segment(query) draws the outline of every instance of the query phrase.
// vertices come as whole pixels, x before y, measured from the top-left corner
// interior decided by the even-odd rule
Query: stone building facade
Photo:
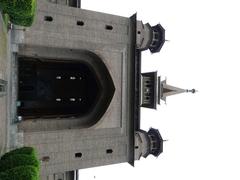
[[[186,91],[178,88],[167,86],[165,81],[161,81],[155,73],[141,74],[141,51],[149,50],[153,53],[159,52],[165,41],[165,30],[160,24],[153,26],[138,21],[136,13],[130,17],[124,17],[81,9],[81,1],[55,0],[38,0],[37,11],[35,21],[32,27],[24,29],[14,27],[12,31],[12,39],[13,55],[11,67],[12,71],[11,79],[8,83],[10,101],[7,106],[12,110],[8,114],[12,124],[16,125],[17,146],[31,146],[37,149],[41,163],[41,180],[64,180],[77,178],[76,170],[86,168],[126,162],[134,166],[134,161],[151,154],[157,157],[163,150],[163,140],[158,130],[153,128],[144,132],[140,127],[140,107],[156,108],[156,103],[166,99],[167,93],[174,94]]]

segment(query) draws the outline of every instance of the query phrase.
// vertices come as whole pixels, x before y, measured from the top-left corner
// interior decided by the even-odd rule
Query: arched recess
[[[19,103],[17,115],[22,117],[23,121],[21,127],[28,131],[34,131],[51,130],[75,128],[87,128],[92,126],[98,122],[106,111],[113,97],[115,90],[114,83],[108,70],[102,59],[97,55],[91,51],[81,50],[63,52],[59,49],[49,49],[48,52],[49,57],[43,56],[32,57],[30,56],[18,56],[18,101]],[[64,54],[62,57],[54,58],[54,53],[58,53],[58,51]],[[79,97],[76,91],[85,95],[87,97]],[[79,84],[83,79],[80,78],[85,78],[85,83]],[[30,80],[28,76],[32,76]],[[82,88],[84,92],[80,92]],[[72,52],[74,55],[70,56]],[[78,59],[73,57],[79,57]]]

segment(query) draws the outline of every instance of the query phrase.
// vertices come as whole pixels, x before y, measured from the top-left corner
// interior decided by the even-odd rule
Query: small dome
[[[150,139],[150,154],[151,154],[157,157],[158,156],[163,152],[163,140],[160,133],[157,129],[151,128],[150,129],[147,134],[148,134],[148,135]]]

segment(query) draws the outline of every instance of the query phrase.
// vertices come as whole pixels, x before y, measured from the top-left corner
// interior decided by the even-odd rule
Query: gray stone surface
[[[130,111],[133,105],[131,100],[132,84],[132,73],[134,66],[132,54],[135,50],[135,45],[140,48],[145,49],[149,40],[149,30],[139,21],[137,27],[141,34],[137,35],[137,44],[132,44],[136,34],[132,33],[133,24],[129,18],[75,8],[69,7],[59,4],[50,3],[44,0],[38,0],[38,5],[36,18],[32,27],[28,28],[24,31],[18,28],[12,31],[12,49],[14,52],[11,57],[11,72],[10,77],[11,85],[8,98],[12,99],[9,105],[9,121],[12,125],[11,131],[9,131],[10,147],[29,146],[35,147],[41,160],[41,175],[42,179],[56,179],[67,171],[111,164],[127,162],[131,162],[135,159],[139,159],[142,154],[146,152],[149,147],[145,140],[141,145],[140,141],[144,140],[144,136],[136,136],[137,141],[135,145],[140,147],[136,151],[137,155],[133,157],[134,151],[133,137],[134,129],[131,125],[133,121]],[[18,61],[17,56],[41,58],[69,61],[83,59],[91,61],[85,52],[88,51],[98,55],[109,71],[116,90],[109,106],[107,110],[97,123],[90,127],[86,128],[81,125],[81,119],[77,118],[47,119],[36,119],[24,120],[16,124],[13,119],[17,117],[16,105],[17,103],[17,65]],[[52,17],[52,21],[46,21],[46,16]],[[78,25],[78,21],[84,22],[82,27]],[[81,158],[75,155],[81,153]],[[113,27],[109,29],[105,27]]]
[[[7,72],[8,54],[8,46],[9,44],[8,39],[8,35],[5,27],[4,24],[1,13],[0,14],[0,79],[7,81]],[[7,96],[2,96],[4,97],[0,97],[0,155],[4,152],[6,151],[7,141],[7,131],[8,127],[7,120]]]
[[[12,36],[14,36],[11,30],[7,31],[6,27],[4,26],[2,16],[0,16],[0,79],[7,81],[6,88],[6,95],[1,97],[0,98],[0,155],[12,149],[23,146],[23,134],[20,132],[18,132],[18,129],[15,123],[14,123],[16,115],[16,100],[17,94],[16,85],[17,79],[15,55],[13,52],[15,46],[12,42]]]
[[[128,18],[63,6],[58,4],[47,3],[47,1],[38,1],[38,8],[36,20],[31,28],[27,28],[26,31],[14,30],[12,44],[13,42],[17,54],[23,56],[54,59],[67,59],[72,60],[87,59],[88,57],[80,52],[83,50],[87,50],[92,52],[99,56],[109,71],[115,86],[115,93],[111,102],[106,112],[98,122],[93,126],[89,128],[83,128],[80,123],[79,119],[48,119],[26,120],[18,123],[17,143],[21,145],[21,138],[25,146],[32,146],[36,148],[39,153],[39,159],[42,159],[41,168],[41,176],[44,178],[67,171],[79,169],[118,163],[128,162],[130,158],[129,123],[132,119],[129,119],[129,75],[131,46],[130,20]],[[54,19],[51,23],[44,20],[44,16],[50,16]],[[76,26],[79,20],[84,21],[84,26]],[[76,157],[76,153],[82,153],[82,158]],[[112,26],[113,30],[107,30],[106,25]],[[12,101],[17,101],[13,97]]]

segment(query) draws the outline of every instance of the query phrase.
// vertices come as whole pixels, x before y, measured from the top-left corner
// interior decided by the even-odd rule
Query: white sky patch
[[[141,127],[145,131],[151,127],[159,129],[164,139],[170,140],[164,144],[164,151],[157,159],[150,156],[146,159],[142,158],[136,162],[135,169],[126,163],[122,164],[79,170],[80,179],[89,180],[113,180],[134,179],[143,180],[150,179],[173,180],[203,180],[211,179],[224,180],[228,179],[239,180],[240,145],[239,141],[240,133],[240,115],[239,111],[240,93],[240,25],[239,21],[240,13],[239,9],[240,3],[236,0],[203,0],[199,1],[185,0],[150,0],[146,1],[128,0],[117,1],[103,0],[82,0],[82,8],[129,17],[138,11],[138,19],[155,26],[159,21],[166,30],[166,38],[171,42],[166,42],[160,53],[152,54],[148,51],[142,52],[142,72],[153,71],[157,70],[162,77],[167,76],[169,84],[183,88],[196,88],[199,92],[195,94],[185,94],[169,97],[166,105],[159,106],[157,111],[142,108]]]

